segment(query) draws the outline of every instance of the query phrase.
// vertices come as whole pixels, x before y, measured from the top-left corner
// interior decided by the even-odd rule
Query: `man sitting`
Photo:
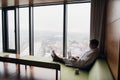
[[[90,50],[86,52],[81,56],[80,57],[76,56],[77,57],[71,57],[71,59],[68,59],[63,57],[63,58],[56,55],[56,54],[54,50],[52,51],[52,55],[51,55],[53,59],[53,61],[55,61],[63,63],[68,66],[77,67],[78,68],[85,69],[91,66],[96,59],[99,55],[98,44],[99,46],[99,41],[95,39],[91,39],[93,40],[90,40],[90,45],[89,43]]]

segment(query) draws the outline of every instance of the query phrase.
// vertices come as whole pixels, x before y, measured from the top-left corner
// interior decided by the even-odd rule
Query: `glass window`
[[[68,4],[67,7],[67,51],[70,51],[73,56],[80,55],[85,52],[87,48],[88,50],[89,45],[88,47],[90,36],[90,3],[81,3],[77,4]]]
[[[0,9],[0,52],[2,52],[2,11]]]
[[[50,56],[51,50],[55,50],[57,54],[62,56],[63,54],[63,5],[53,5],[51,6],[46,6],[34,7],[34,53],[35,55],[46,56]]]
[[[15,49],[15,14],[14,10],[9,10],[7,11],[8,17],[8,38],[9,42],[8,49]]]
[[[23,55],[29,54],[29,8],[27,7],[25,8],[19,8],[19,17],[20,21],[19,19],[20,23],[19,21],[20,26],[19,30],[20,28],[20,54]]]

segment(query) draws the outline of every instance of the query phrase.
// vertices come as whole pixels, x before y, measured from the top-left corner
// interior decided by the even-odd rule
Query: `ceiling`
[[[14,6],[24,5],[35,4],[42,3],[46,3],[59,2],[63,2],[63,0],[0,0],[0,7]]]
[[[4,7],[13,6],[20,6],[25,5],[34,4],[47,3],[56,3],[65,1],[69,2],[78,1],[91,1],[89,0],[0,0],[0,7]]]

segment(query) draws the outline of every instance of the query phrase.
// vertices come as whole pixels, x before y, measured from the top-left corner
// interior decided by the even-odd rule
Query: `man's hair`
[[[91,39],[90,42],[92,44],[96,46],[96,48],[99,44],[99,41],[95,39]]]

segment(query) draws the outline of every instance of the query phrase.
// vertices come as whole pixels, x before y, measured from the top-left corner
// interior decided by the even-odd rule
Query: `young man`
[[[70,66],[84,69],[90,67],[99,55],[98,47],[99,43],[99,41],[95,39],[91,39],[93,40],[90,40],[90,45],[89,43],[90,50],[84,53],[85,54],[80,57],[76,57],[78,56],[74,57],[70,58],[72,59],[62,58],[60,57],[55,54],[54,50],[52,51],[52,55],[51,55],[53,59],[53,61],[55,61],[63,63],[68,66]]]

